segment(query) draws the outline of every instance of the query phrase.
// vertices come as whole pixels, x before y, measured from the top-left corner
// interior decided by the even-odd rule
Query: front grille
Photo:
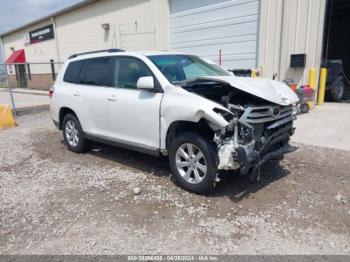
[[[253,130],[253,138],[256,140],[255,149],[262,156],[274,149],[279,147],[288,142],[289,138],[293,132],[293,105],[287,106],[271,106],[249,107],[244,112],[239,121],[245,126],[249,127],[250,126]]]
[[[290,130],[292,127],[292,121],[287,121],[289,122],[278,124],[279,125],[274,125],[275,123],[271,125],[266,128],[265,128],[264,132],[264,136],[268,137],[272,136],[277,133],[281,131],[281,130],[285,130],[287,127],[287,130]],[[276,123],[278,123],[277,121]]]
[[[292,117],[293,113],[293,107],[294,106],[291,105],[287,106],[270,106],[252,107],[248,107],[243,114],[240,119],[240,122],[251,124],[262,123],[279,120],[281,119],[288,118]]]

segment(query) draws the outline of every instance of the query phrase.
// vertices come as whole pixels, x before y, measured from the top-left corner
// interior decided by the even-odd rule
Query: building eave
[[[1,38],[8,35],[24,29],[28,27],[42,22],[52,18],[69,12],[78,9],[96,2],[100,1],[102,0],[83,0],[68,6],[67,7],[50,14],[20,26],[5,32],[1,33],[0,34]]]

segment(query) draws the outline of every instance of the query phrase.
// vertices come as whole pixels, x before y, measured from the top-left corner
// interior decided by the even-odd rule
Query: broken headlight
[[[293,109],[292,113],[293,111],[293,116],[296,116],[298,113],[298,108],[296,104],[293,104]]]
[[[219,108],[214,108],[213,111],[222,116],[227,122],[231,122],[235,116],[235,115],[231,113],[224,110],[218,109]]]

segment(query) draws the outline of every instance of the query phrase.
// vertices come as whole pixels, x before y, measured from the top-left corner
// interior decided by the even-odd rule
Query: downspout
[[[279,43],[280,41],[279,51],[278,74],[278,78],[281,82],[283,80],[279,78],[282,76],[281,75],[281,71],[282,71],[281,67],[282,61],[282,54],[283,38],[284,26],[285,22],[284,18],[285,10],[285,0],[282,0],[282,5],[281,22],[281,27],[280,36]]]
[[[54,33],[55,41],[56,49],[56,53],[58,62],[61,62],[60,51],[59,52],[58,36],[56,28],[56,25],[54,17],[51,17],[51,21],[53,25]]]
[[[7,88],[9,89],[9,93],[12,106],[14,116],[16,117],[17,115],[16,105],[15,104],[13,95],[12,90],[11,86],[10,88],[10,84],[9,77],[8,68],[6,64],[5,48],[2,35],[0,37],[1,46],[3,53],[3,61],[5,69],[6,75],[6,80]]]
[[[326,30],[327,32],[326,46],[325,57],[325,63],[328,59],[329,43],[329,42],[332,19],[333,5],[333,0],[329,0],[330,2],[330,7],[328,21],[328,25]],[[327,8],[329,8],[329,4],[327,7],[327,1],[326,4],[325,13],[324,24],[326,24],[327,20],[326,16],[327,14]],[[325,29],[325,26],[324,27]]]
[[[0,36],[0,41],[3,54],[3,61],[4,65],[6,61],[5,51],[5,48],[3,40],[3,38],[4,37]]]

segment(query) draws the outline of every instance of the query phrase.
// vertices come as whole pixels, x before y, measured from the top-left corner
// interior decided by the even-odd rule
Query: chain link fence
[[[17,111],[24,108],[32,108],[47,105],[49,100],[47,96],[47,92],[53,85],[59,71],[63,63],[51,61],[47,63],[27,63],[5,64],[0,64],[0,104],[9,104],[12,108],[15,115],[16,115]]]
[[[7,102],[9,98],[11,103],[11,104],[15,117],[17,114],[16,106],[15,106],[13,94],[11,88],[9,88],[9,77],[7,72],[7,68],[5,64],[0,64],[0,104],[6,102],[7,99]],[[6,99],[6,92],[8,92],[8,98]]]
[[[6,69],[5,65],[1,64],[0,65],[0,88],[6,88],[7,86],[7,76]]]
[[[48,63],[27,63],[5,64],[0,64],[0,74],[1,78],[0,82],[3,83],[2,87],[15,88],[25,88],[39,90],[48,90],[52,86],[61,67],[63,63],[51,61]],[[8,83],[6,84],[6,79],[7,77]]]

